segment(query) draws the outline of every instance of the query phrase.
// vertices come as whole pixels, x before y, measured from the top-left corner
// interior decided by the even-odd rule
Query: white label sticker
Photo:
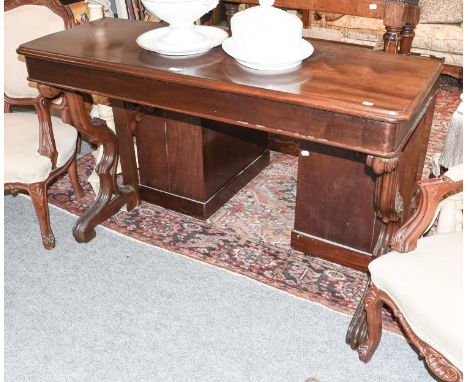
[[[309,151],[305,150],[302,150],[301,152],[301,156],[303,156],[308,157],[309,155]]]
[[[378,9],[377,8],[377,4],[369,4],[369,9],[374,10]]]

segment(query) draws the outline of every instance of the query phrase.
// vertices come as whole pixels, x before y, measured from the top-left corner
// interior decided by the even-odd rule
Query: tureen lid
[[[259,0],[260,6],[252,7],[245,10],[234,15],[231,22],[236,23],[239,28],[253,28],[258,29],[279,27],[283,28],[294,27],[298,27],[298,24],[302,29],[302,22],[297,16],[282,10],[273,6],[275,0]]]

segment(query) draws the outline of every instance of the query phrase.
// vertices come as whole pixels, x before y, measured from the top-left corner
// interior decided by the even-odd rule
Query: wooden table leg
[[[119,145],[120,161],[122,172],[123,184],[132,186],[137,194],[137,204],[140,204],[139,191],[139,179],[134,142],[134,137],[136,126],[140,121],[141,123],[142,114],[138,112],[127,110],[123,102],[119,101],[113,101],[112,106],[117,139]],[[127,204],[127,210],[131,210],[136,205],[131,205]]]
[[[93,124],[86,113],[83,99],[80,94],[72,92],[65,92],[65,96],[70,109],[72,123],[79,132],[88,138],[90,142],[97,145],[103,144],[103,155],[101,160],[96,166],[96,171],[100,180],[100,191],[94,203],[77,221],[73,229],[73,235],[78,242],[88,242],[96,236],[95,227],[116,213],[123,205],[135,206],[138,199],[137,191],[132,187],[128,185],[121,187],[117,186],[116,175],[116,171],[119,149],[117,139],[114,133],[109,129],[105,123],[101,123]]]
[[[410,55],[411,46],[415,35],[415,28],[419,22],[420,16],[420,7],[416,5],[412,4],[407,4],[406,8],[405,17],[405,24],[402,30],[401,34],[401,38],[400,49],[399,53],[403,55]]]
[[[390,53],[398,53],[401,37],[401,33],[402,29],[405,24],[404,19],[406,5],[405,3],[392,0],[392,1],[385,2],[384,15],[383,20],[385,27],[386,31],[383,37],[384,43],[384,51]]]
[[[373,255],[377,257],[384,254],[389,251],[390,241],[399,226],[403,210],[402,198],[398,191],[399,187],[398,174],[396,170],[399,158],[381,158],[370,155],[366,157],[366,164],[370,167],[377,178],[374,196],[374,207],[377,213],[378,218],[383,222],[376,246],[374,248]],[[346,342],[354,350],[367,338],[367,321],[366,312],[364,308],[364,298],[370,285],[370,277],[367,284],[358,306],[347,331]]]
[[[387,253],[390,249],[390,241],[402,223],[407,220],[411,212],[410,206],[414,200],[416,193],[416,182],[421,179],[426,149],[421,151],[420,147],[427,148],[434,113],[435,97],[428,107],[409,141],[399,156],[392,158],[381,158],[368,155],[365,162],[377,178],[374,196],[374,205],[378,218],[383,222],[377,243],[373,250],[373,255],[377,257]],[[364,307],[364,298],[370,285],[370,279],[365,289],[358,307],[351,321],[346,337],[346,342],[354,351],[367,337],[367,319]]]

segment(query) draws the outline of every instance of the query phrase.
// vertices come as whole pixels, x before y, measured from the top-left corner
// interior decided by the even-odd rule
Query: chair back
[[[343,14],[362,17],[380,19],[384,19],[385,5],[390,0],[275,0],[274,6],[290,9],[296,9]],[[242,3],[252,5],[258,5],[260,0],[222,0],[226,2],[237,3]],[[411,0],[401,1],[399,2],[411,3]]]
[[[29,99],[32,104],[32,99],[38,96],[38,91],[34,83],[27,81],[28,74],[24,58],[16,53],[17,48],[23,43],[60,31],[73,25],[73,16],[69,8],[61,4],[59,0],[8,0],[4,2],[4,31],[5,35],[4,40],[4,72],[5,100],[12,104],[28,104]]]

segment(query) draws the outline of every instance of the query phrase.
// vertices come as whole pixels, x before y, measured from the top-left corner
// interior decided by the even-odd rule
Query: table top
[[[393,55],[364,48],[310,40],[315,49],[314,54],[304,61],[300,67],[291,72],[279,74],[266,74],[243,67],[218,47],[198,56],[176,57],[163,56],[140,48],[135,41],[140,34],[161,26],[156,23],[106,18],[85,25],[49,35],[21,45],[17,53],[33,57],[70,63],[76,65],[132,75],[151,78],[193,86],[246,95],[324,110],[389,122],[407,121],[411,118],[436,83],[443,66],[439,61],[422,57]]]

